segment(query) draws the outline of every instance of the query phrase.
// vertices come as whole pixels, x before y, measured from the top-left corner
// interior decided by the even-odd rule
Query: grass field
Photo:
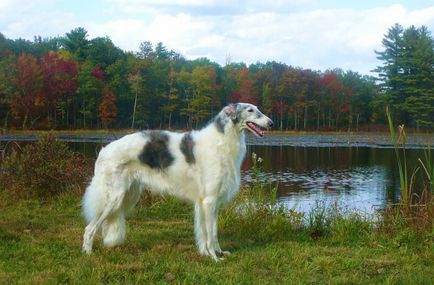
[[[129,228],[126,245],[111,249],[102,248],[100,238],[96,240],[94,253],[90,256],[80,253],[81,239],[84,225],[80,213],[80,195],[72,193],[62,195],[53,201],[42,203],[32,200],[11,201],[3,192],[0,204],[0,284],[236,284],[430,284],[434,277],[434,253],[432,232],[422,234],[404,229],[391,233],[373,229],[365,220],[348,218],[329,228],[329,233],[321,236],[314,236],[309,228],[303,226],[282,231],[276,216],[264,219],[275,226],[265,225],[263,221],[248,220],[240,217],[232,217],[229,211],[223,212],[220,227],[221,246],[233,253],[223,261],[218,263],[197,253],[194,243],[191,206],[169,199],[156,199],[151,203],[141,203],[132,214],[128,221]],[[259,215],[248,218],[258,219]]]

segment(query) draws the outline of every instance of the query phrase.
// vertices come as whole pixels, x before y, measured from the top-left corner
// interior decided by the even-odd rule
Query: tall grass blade
[[[424,150],[424,162],[420,159],[418,159],[424,170],[428,180],[428,186],[429,194],[432,196],[434,193],[434,162],[432,158],[431,146],[427,144],[427,146]]]
[[[400,180],[401,199],[403,203],[409,203],[408,190],[408,177],[406,161],[405,148],[405,134],[403,125],[399,127],[400,133],[399,138],[396,133],[388,106],[386,108],[386,113],[388,121],[391,136],[395,153],[397,160],[399,172]],[[400,149],[399,144],[400,138],[403,143],[403,156],[404,162],[401,161],[401,156],[399,151]]]

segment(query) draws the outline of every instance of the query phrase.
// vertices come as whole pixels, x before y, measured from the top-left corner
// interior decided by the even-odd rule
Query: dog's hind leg
[[[126,192],[122,202],[122,207],[115,213],[106,219],[106,220],[102,225],[102,233],[104,245],[108,247],[113,247],[121,244],[125,241],[126,231],[126,216],[134,207],[137,203],[140,197],[143,187],[139,182],[133,182],[129,190]]]
[[[126,226],[125,215],[122,210],[120,210],[109,217],[103,222],[101,227],[102,229],[102,234],[104,245],[107,247],[113,247],[121,244],[124,242],[126,233]]]
[[[92,250],[92,246],[95,235],[101,226],[104,221],[110,217],[115,215],[120,210],[125,195],[126,189],[122,182],[117,182],[105,192],[109,195],[107,202],[101,213],[97,216],[86,226],[85,231],[83,238],[83,244],[82,248],[83,252],[90,254]]]
[[[123,195],[117,195],[109,200],[106,206],[100,216],[99,216],[93,220],[86,226],[85,231],[83,238],[83,252],[90,254],[92,250],[92,246],[94,237],[96,233],[99,229],[104,221],[111,215],[118,210],[122,202]]]

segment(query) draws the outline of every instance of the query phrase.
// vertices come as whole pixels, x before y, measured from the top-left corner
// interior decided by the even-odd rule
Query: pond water
[[[337,147],[333,146],[319,147],[249,145],[247,155],[242,167],[244,184],[252,182],[252,152],[264,160],[261,164],[262,172],[261,179],[272,186],[278,186],[278,200],[288,208],[307,213],[318,202],[327,205],[337,203],[342,207],[350,210],[368,214],[382,208],[388,203],[398,202],[400,196],[399,192],[399,174],[395,158],[395,154],[393,148],[363,147]],[[100,143],[70,143],[73,148],[94,158],[104,144]],[[419,166],[416,159],[423,156],[423,150],[413,148],[407,151],[409,169],[411,173]]]
[[[300,135],[289,136],[283,135],[273,135],[264,140],[257,140],[251,136],[247,136],[248,152],[242,167],[242,178],[244,183],[252,183],[252,152],[263,159],[261,179],[272,187],[277,185],[279,201],[288,208],[307,213],[318,202],[327,205],[337,203],[342,207],[350,210],[368,214],[372,213],[390,203],[396,202],[400,199],[399,182],[399,174],[394,151],[390,144],[390,137],[383,135],[374,136],[368,135],[351,136],[327,135],[304,136]],[[71,148],[84,154],[89,157],[96,157],[100,149],[110,141],[123,135],[104,135],[100,136],[61,138],[67,141]],[[413,173],[420,165],[416,159],[423,157],[422,143],[427,142],[432,144],[434,136],[420,136],[412,138],[412,146],[406,151],[409,174]],[[20,138],[14,137],[23,143],[34,139],[30,137]],[[415,180],[421,182],[422,171],[420,169]],[[3,144],[12,138],[6,137],[0,140]],[[414,189],[422,189],[421,185],[416,184]]]
[[[394,150],[390,148],[356,147],[304,147],[282,146],[249,146],[249,153],[255,153],[263,159],[262,168],[264,173],[263,180],[278,186],[279,200],[288,208],[295,209],[302,212],[308,212],[318,202],[329,205],[337,202],[340,206],[349,210],[370,214],[390,203],[397,202],[400,197],[398,167],[396,163]],[[419,149],[409,149],[407,153],[410,174],[419,166],[417,158],[423,156],[423,151]],[[252,157],[248,156],[243,166],[244,172],[243,181],[252,182]]]

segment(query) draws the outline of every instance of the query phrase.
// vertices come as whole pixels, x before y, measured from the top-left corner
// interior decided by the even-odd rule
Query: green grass
[[[281,225],[277,224],[274,234],[268,227],[270,236],[266,237],[258,227],[263,226],[262,221],[248,221],[241,218],[231,220],[237,224],[228,224],[230,211],[223,211],[220,226],[220,240],[223,248],[233,253],[220,263],[199,255],[194,245],[192,211],[190,206],[172,199],[155,199],[150,203],[140,203],[128,220],[127,244],[111,249],[102,247],[100,237],[95,242],[95,252],[89,256],[81,253],[81,240],[84,226],[80,212],[80,196],[75,193],[64,194],[52,201],[43,203],[33,200],[11,201],[3,191],[0,208],[0,284],[164,284],[168,283],[181,284],[429,284],[434,276],[434,253],[432,233],[416,233],[404,228],[392,234],[371,228],[370,223],[357,217],[340,218],[332,226],[328,225],[328,234],[312,236],[310,227],[286,228],[284,233],[278,231]],[[243,222],[259,231],[257,235],[244,231]],[[273,223],[276,219],[267,220]]]

